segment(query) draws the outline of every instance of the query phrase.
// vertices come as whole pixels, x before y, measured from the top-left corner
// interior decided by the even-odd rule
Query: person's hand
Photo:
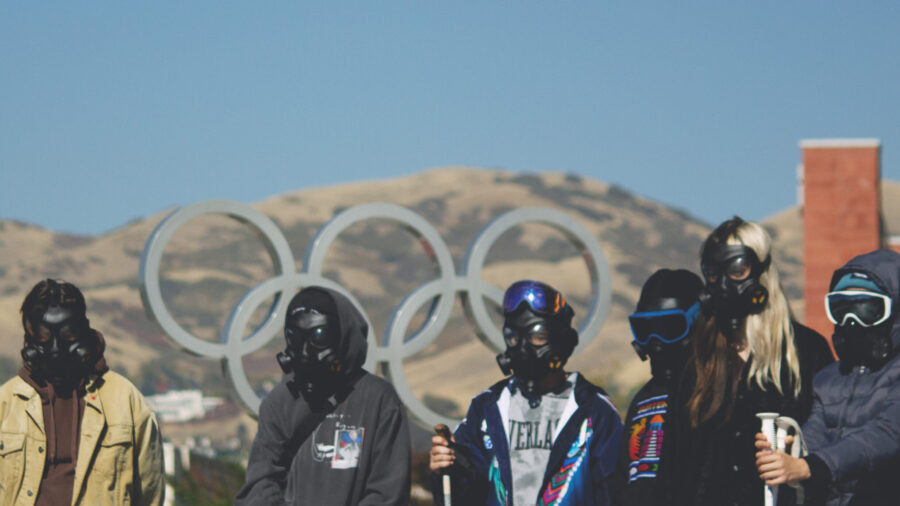
[[[758,450],[756,454],[756,464],[760,477],[767,485],[772,486],[783,484],[793,484],[810,477],[810,470],[805,459],[793,457],[781,451],[772,451],[769,443],[763,433],[756,433],[755,446]]]
[[[429,453],[430,458],[429,467],[434,472],[440,472],[450,467],[455,461],[455,452],[449,447],[450,443],[456,441],[451,434],[451,441],[447,441],[447,439],[439,435],[432,435],[432,447]]]
[[[771,450],[771,446],[768,441],[764,434],[760,433],[756,433],[755,447],[759,450]],[[788,434],[785,438],[785,447],[790,448],[794,440],[794,436]]]

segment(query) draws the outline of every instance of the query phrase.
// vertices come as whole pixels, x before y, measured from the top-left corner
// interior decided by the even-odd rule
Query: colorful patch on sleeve
[[[629,482],[644,478],[656,478],[662,451],[664,416],[667,412],[668,395],[661,395],[641,401],[637,404],[636,411],[631,421],[628,452],[631,461],[629,467]]]

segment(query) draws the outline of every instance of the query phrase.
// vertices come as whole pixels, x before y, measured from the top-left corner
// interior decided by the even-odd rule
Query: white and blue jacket
[[[609,482],[614,472],[624,426],[616,409],[602,388],[595,386],[576,373],[574,391],[563,411],[544,474],[539,496],[535,498],[535,505],[606,505],[610,503]],[[466,417],[457,428],[454,434],[457,463],[451,470],[453,504],[506,506],[512,503],[513,492],[507,433],[508,421],[507,416],[510,397],[509,377],[497,383],[473,398]],[[443,505],[439,476],[432,473],[432,490],[437,505]]]

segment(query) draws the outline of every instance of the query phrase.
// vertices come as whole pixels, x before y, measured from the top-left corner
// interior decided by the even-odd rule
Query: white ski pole
[[[445,472],[442,476],[442,489],[444,506],[452,506],[451,479],[449,475]],[[444,424],[439,424],[434,427],[435,432],[440,436],[442,436],[449,444],[451,441],[451,434],[448,426]]]
[[[778,413],[765,412],[755,414],[761,421],[761,431],[765,436],[773,452],[777,450],[777,432],[775,423]],[[777,500],[777,486],[773,487],[765,485],[764,494],[765,506],[776,506]],[[782,447],[784,439],[782,436]]]

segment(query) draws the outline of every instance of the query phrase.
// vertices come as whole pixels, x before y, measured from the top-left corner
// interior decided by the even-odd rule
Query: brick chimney
[[[806,311],[805,324],[830,339],[834,328],[825,315],[824,300],[833,271],[855,256],[881,247],[883,241],[880,202],[880,139],[817,139],[801,141],[802,165],[800,172],[804,229],[805,303]]]

